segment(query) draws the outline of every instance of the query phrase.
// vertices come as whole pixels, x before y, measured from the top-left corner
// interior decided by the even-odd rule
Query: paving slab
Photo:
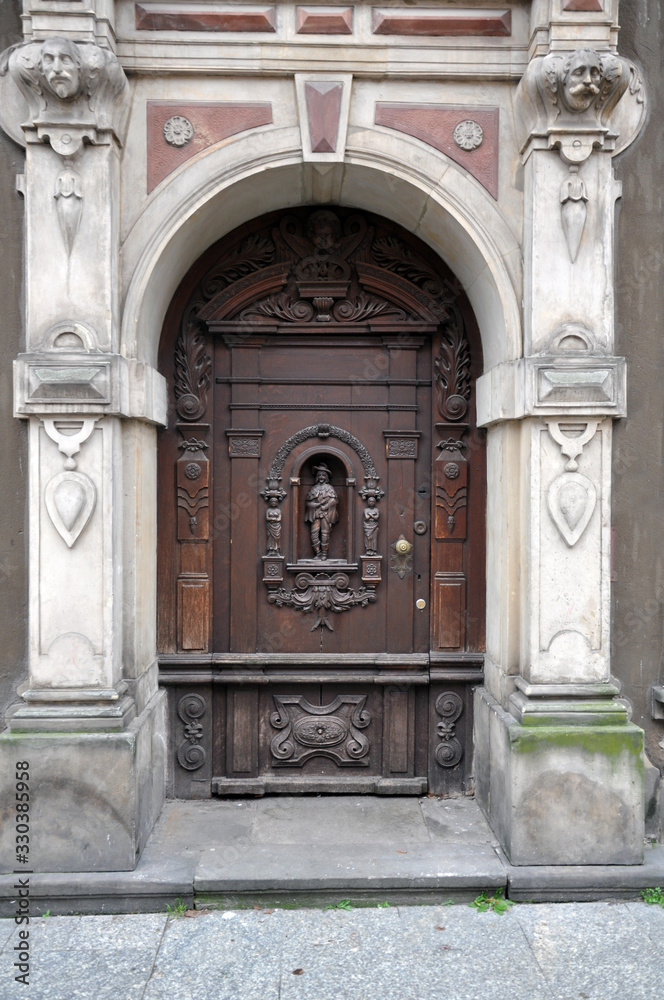
[[[432,797],[424,797],[419,800],[419,805],[429,837],[432,841],[446,843],[478,843],[493,844],[497,843],[494,835],[485,818],[474,799],[466,797],[453,799],[443,799]]]
[[[191,1000],[196,997],[218,1000],[279,1000],[283,930],[283,913],[266,914],[254,912],[226,911],[204,915],[192,920],[183,919],[170,922],[156,960],[153,973],[142,1000]]]
[[[30,921],[30,981],[28,989],[14,980],[16,972],[8,955],[9,948],[18,941],[18,927],[0,956],[0,996],[7,999],[26,995],[32,1000],[119,1000],[141,1000],[152,973],[154,963],[167,921],[165,916],[153,914],[107,917],[81,918],[61,917]]]
[[[572,997],[582,997],[586,1000],[600,1000],[624,996],[632,1000],[651,1000],[662,995],[662,972],[657,949],[645,943],[643,923],[632,914],[628,905],[618,901],[578,904],[572,920],[568,909],[556,904],[514,907],[512,914],[522,927],[536,962],[549,984],[556,1000],[568,1000]],[[648,914],[648,922],[653,921],[653,914]]]
[[[402,841],[425,843],[431,839],[417,798],[382,798],[360,795],[337,797],[300,797],[290,796],[266,798],[256,803],[250,841],[259,844],[301,844],[305,845],[372,844],[387,844]]]

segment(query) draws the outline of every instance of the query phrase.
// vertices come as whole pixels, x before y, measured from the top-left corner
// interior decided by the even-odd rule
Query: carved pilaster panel
[[[435,490],[435,539],[440,540],[452,539],[463,540],[467,537],[468,476],[467,442],[465,438],[468,430],[467,426],[437,424],[436,428],[441,437],[437,444],[439,451],[434,468]]]
[[[169,687],[169,699],[173,786],[172,794],[179,798],[209,798],[212,769],[212,736],[213,722],[211,708],[211,692],[208,686],[200,685],[194,691],[178,686]]]
[[[463,573],[455,574],[436,573],[433,582],[434,595],[432,632],[433,638],[433,648],[440,650],[460,650],[464,648],[466,624],[466,581]]]
[[[371,723],[371,714],[365,710],[367,695],[340,695],[327,705],[321,706],[312,705],[303,695],[273,695],[276,709],[270,716],[271,727],[279,731],[271,740],[272,766],[301,766],[313,757],[326,757],[336,762],[339,766],[369,767],[369,740],[363,732]]]

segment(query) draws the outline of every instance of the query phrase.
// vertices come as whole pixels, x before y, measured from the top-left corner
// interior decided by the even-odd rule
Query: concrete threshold
[[[348,898],[353,906],[438,904],[471,900],[481,892],[500,889],[514,901],[567,902],[608,899],[638,899],[643,888],[664,885],[664,845],[647,847],[644,866],[512,866],[502,853],[474,799],[398,798],[391,799],[363,796],[277,796],[258,800],[168,801],[134,872],[30,873],[30,911],[32,916],[145,912],[163,912],[179,903],[189,909],[327,906]],[[13,916],[17,908],[16,880],[26,874],[0,874],[0,916]]]

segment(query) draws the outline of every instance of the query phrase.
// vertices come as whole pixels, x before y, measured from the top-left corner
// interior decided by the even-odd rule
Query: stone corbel
[[[599,52],[590,48],[579,48],[566,53],[554,52],[532,59],[517,89],[515,108],[520,149],[525,159],[533,148],[558,149],[562,160],[571,167],[579,167],[596,148],[612,152],[620,151],[636,137],[645,117],[644,91],[637,69],[628,60],[609,52]]]
[[[79,153],[84,143],[105,145],[114,140],[121,145],[124,137],[129,107],[127,99],[128,85],[123,69],[113,53],[93,43],[73,41],[67,38],[55,36],[41,41],[32,41],[13,46],[0,55],[0,78],[9,76],[27,102],[28,118],[21,126],[28,143],[48,142],[57,153],[66,160]],[[3,80],[3,93],[8,85]]]
[[[480,378],[477,383],[477,401],[478,425],[483,426],[530,416],[551,417],[590,415],[594,417],[624,417],[626,413],[626,367],[624,358],[592,355],[567,357],[550,354],[500,364]]]
[[[14,363],[14,416],[24,418],[34,415],[61,415],[68,414],[118,416],[137,419],[163,426],[167,424],[167,392],[164,378],[149,365],[114,354],[68,351],[64,352],[44,352],[20,355]]]

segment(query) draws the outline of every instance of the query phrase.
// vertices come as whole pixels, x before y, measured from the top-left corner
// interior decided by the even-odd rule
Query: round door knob
[[[416,608],[419,610],[424,610],[426,606],[426,601],[423,599],[418,599],[416,602]]]
[[[395,548],[397,553],[402,554],[407,554],[410,550],[411,546],[409,542],[405,539],[399,539],[395,544]]]
[[[420,520],[413,523],[413,529],[417,535],[422,535],[426,533],[427,527],[426,523]]]

